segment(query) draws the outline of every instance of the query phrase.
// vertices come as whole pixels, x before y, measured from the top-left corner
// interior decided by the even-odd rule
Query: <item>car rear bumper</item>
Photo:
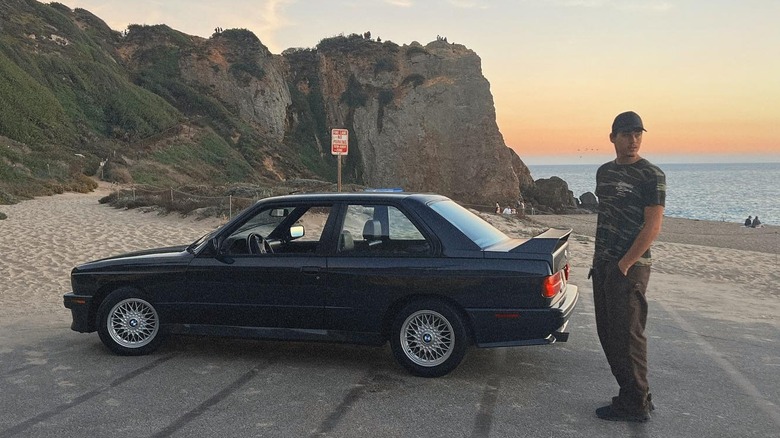
[[[92,300],[92,296],[85,296],[68,293],[63,298],[65,307],[71,310],[72,316],[72,320],[71,329],[78,332],[85,333],[95,331],[94,325],[90,322],[94,319],[90,317],[90,312]]]
[[[577,286],[569,284],[563,298],[555,308],[535,309],[467,309],[467,313],[472,323],[474,339],[476,345],[483,348],[549,344],[556,342],[566,342],[568,339],[567,324],[579,298]]]

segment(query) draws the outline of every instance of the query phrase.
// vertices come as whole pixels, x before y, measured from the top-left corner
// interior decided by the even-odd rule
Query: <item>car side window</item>
[[[291,206],[270,206],[261,210],[249,219],[228,237],[223,244],[224,252],[235,255],[259,255],[268,256],[278,254],[313,254],[317,252],[325,226],[331,211],[331,206]]]
[[[305,234],[301,237],[294,240],[299,243],[306,242],[314,242],[319,243],[326,224],[330,214],[331,208],[328,206],[324,206],[320,207],[312,207],[307,209],[306,211],[293,225],[303,226]]]
[[[394,206],[373,204],[369,205],[357,204],[348,205],[343,225],[339,237],[337,253],[346,255],[365,256],[423,256],[430,255],[433,247],[424,235],[404,213]]]

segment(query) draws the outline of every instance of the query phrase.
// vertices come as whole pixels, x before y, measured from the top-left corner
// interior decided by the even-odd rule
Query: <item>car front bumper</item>
[[[63,298],[65,307],[71,310],[72,316],[72,320],[71,329],[78,332],[85,333],[95,331],[94,320],[90,313],[92,297],[90,296],[77,295],[73,293],[67,293]]]

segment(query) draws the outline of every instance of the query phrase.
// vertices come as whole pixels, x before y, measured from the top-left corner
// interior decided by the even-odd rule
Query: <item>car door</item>
[[[243,223],[232,227],[221,239],[219,254],[211,254],[195,257],[188,270],[188,315],[189,323],[253,327],[319,329],[323,328],[324,312],[324,295],[326,259],[323,251],[324,235],[332,207],[328,205],[270,205],[260,209]],[[266,253],[252,253],[248,242],[251,234],[256,234],[269,241]],[[289,234],[292,227],[303,228],[303,235],[294,237]]]
[[[354,332],[375,333],[381,330],[381,317],[390,304],[401,295],[421,292],[438,287],[436,268],[437,258],[433,257],[436,250],[436,242],[425,229],[399,206],[379,203],[352,203],[346,206],[339,225],[339,246],[328,258],[328,292],[326,304],[326,324],[330,329]]]

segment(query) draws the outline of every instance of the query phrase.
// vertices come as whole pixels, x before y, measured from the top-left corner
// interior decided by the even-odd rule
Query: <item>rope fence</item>
[[[223,202],[227,202],[228,218],[232,219],[234,204],[239,205],[243,204],[239,211],[261,199],[268,197],[272,195],[272,191],[267,189],[255,190],[255,196],[251,197],[237,196],[230,194],[226,196],[214,196],[204,195],[186,192],[179,189],[171,188],[165,188],[148,185],[131,185],[133,186],[122,188],[116,188],[114,192],[128,192],[135,202],[139,196],[145,196],[158,197],[172,203],[191,201],[195,202],[200,201],[215,201],[213,204],[223,205]]]

